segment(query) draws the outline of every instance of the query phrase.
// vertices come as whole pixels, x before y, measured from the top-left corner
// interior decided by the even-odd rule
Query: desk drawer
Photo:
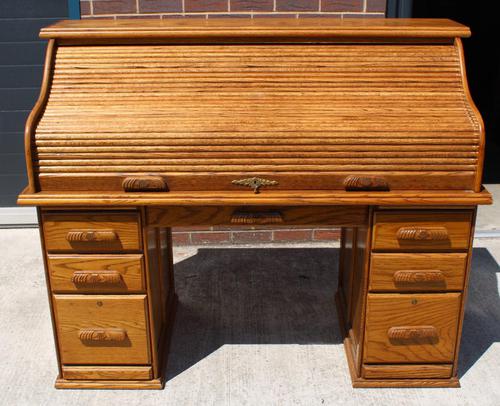
[[[60,348],[61,362],[65,364],[94,365],[104,365],[117,364],[121,365],[132,364],[142,365],[150,363],[146,316],[146,295],[140,295],[126,296],[120,295],[54,295],[54,306],[57,329],[57,335]]]
[[[318,225],[349,226],[366,224],[368,211],[366,206],[281,206],[271,207],[265,206],[261,207],[255,206],[214,206],[194,207],[173,206],[165,208],[148,208],[147,213],[147,225],[168,227],[176,226],[221,225],[248,226],[275,225]]]
[[[467,253],[373,253],[371,258],[369,290],[374,291],[405,291],[462,290],[464,281],[467,258]]]
[[[438,363],[453,362],[457,335],[461,301],[462,294],[458,293],[433,293],[429,294],[368,294],[365,339],[364,363]]]
[[[47,251],[88,252],[96,253],[105,252],[137,251],[141,248],[138,216],[136,212],[120,213],[101,213],[83,212],[81,213],[44,213],[42,217],[43,221],[45,243]]]
[[[144,290],[143,275],[143,254],[120,254],[115,255],[48,255],[48,266],[52,292],[85,293],[112,293],[139,292]]]
[[[408,212],[404,211],[398,212],[375,212],[373,239],[373,249],[378,250],[422,250],[426,251],[441,250],[465,250],[469,248],[469,239],[472,222],[472,211],[450,212],[438,212],[422,211]]]

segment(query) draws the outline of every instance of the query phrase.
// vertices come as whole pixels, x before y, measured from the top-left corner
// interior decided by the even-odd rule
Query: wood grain
[[[149,341],[146,320],[146,295],[125,295],[54,295],[56,320],[61,356],[61,360],[63,364],[97,365],[102,364],[146,364],[150,363]],[[126,339],[121,341],[99,341],[91,343],[80,340],[80,330],[94,328],[109,329],[121,329],[126,331]]]
[[[152,368],[149,366],[68,366],[66,365],[62,367],[62,373],[63,379],[72,380],[134,380],[148,380],[152,379]]]
[[[370,280],[369,287],[371,291],[448,291],[453,290],[458,291],[463,289],[467,257],[467,253],[418,253],[414,254],[406,253],[373,253],[371,257]],[[402,272],[413,273],[432,272],[440,272],[443,278],[426,278],[425,276],[413,278],[396,278],[396,274]]]
[[[48,41],[44,65],[43,77],[39,96],[35,105],[29,115],[25,124],[24,141],[24,148],[28,180],[28,190],[34,193],[37,189],[36,177],[35,175],[33,165],[34,160],[33,147],[35,131],[39,121],[42,116],[49,96],[51,83],[53,75],[53,67],[56,50],[56,41],[52,39]]]
[[[362,377],[369,379],[399,379],[432,378],[450,378],[452,373],[452,364],[440,364],[434,365],[430,364],[402,365],[395,364],[389,365],[373,365],[365,364],[362,368]]]
[[[122,193],[62,192],[44,192],[34,193],[22,192],[18,199],[18,204],[25,205],[68,207],[97,206],[101,207],[126,206],[180,206],[191,207],[195,206],[242,205],[246,206],[307,205],[313,206],[330,205],[340,206],[345,205],[355,206],[360,205],[431,206],[444,205],[448,207],[459,206],[467,206],[492,203],[492,195],[484,188],[480,193],[473,193],[461,191],[416,191],[382,192],[308,191],[266,192],[256,195],[251,192],[216,192],[198,191],[194,192],[144,193],[136,193],[132,196]]]
[[[147,208],[147,225],[172,227],[179,226],[204,225],[232,225],[234,216],[242,212],[258,216],[261,213],[269,213],[278,212],[281,216],[280,225],[331,225],[344,226],[365,224],[367,216],[367,208],[362,206],[355,207],[343,206],[323,206],[309,207],[305,206],[287,207],[224,206],[202,207],[194,207],[172,206],[173,207],[153,208]]]
[[[447,378],[431,378],[411,377],[417,371],[423,371],[427,367],[431,367],[432,364],[425,365],[421,364],[403,365],[405,364],[388,364],[384,365],[378,364],[363,364],[359,370],[356,367],[356,361],[355,352],[353,348],[352,337],[348,335],[346,329],[348,326],[344,317],[345,313],[345,309],[341,295],[341,291],[337,291],[335,296],[340,327],[344,338],[344,347],[353,388],[400,388],[415,387],[422,388],[426,387],[430,388],[435,387],[451,387],[455,388],[460,387],[459,379],[455,376]],[[398,375],[398,378],[366,378],[361,376],[361,371],[365,368],[379,367],[381,371],[385,371],[389,374]],[[376,372],[373,368],[370,371]]]
[[[365,339],[365,348],[363,360],[366,363],[430,363],[453,362],[462,295],[458,293],[408,294],[377,294],[369,293],[367,301],[367,313]],[[391,328],[403,326],[425,326],[433,326],[437,333],[437,338],[419,337],[397,340],[391,339],[388,333]]]
[[[443,250],[467,250],[469,247],[469,239],[472,220],[472,211],[437,212],[427,211],[395,211],[391,212],[377,212],[375,215],[375,223],[373,232],[374,236],[372,249],[377,250],[426,250],[430,251]],[[422,230],[427,231],[437,229],[441,230],[446,229],[447,239],[416,238],[410,239],[401,239],[399,233],[402,228],[410,230]]]
[[[352,18],[342,20],[337,18],[324,18],[313,21],[307,19],[281,18],[246,20],[226,18],[222,19],[196,20],[143,20],[139,21],[131,19],[109,20],[64,20],[41,30],[41,38],[78,39],[155,38],[193,39],[205,41],[215,38],[230,38],[245,37],[248,43],[253,36],[260,39],[267,38],[272,41],[281,41],[285,38],[291,40],[302,37],[308,40],[312,38],[325,38],[332,42],[336,37],[409,38],[438,38],[462,36],[466,37],[470,36],[470,31],[467,27],[453,21],[445,19],[374,19]]]
[[[98,177],[104,190],[122,190],[121,182],[135,176],[166,176],[169,190],[238,190],[232,181],[243,176],[270,178],[278,183],[273,190],[343,188],[346,177],[386,176],[391,188],[399,188],[392,172],[404,173],[406,189],[473,189],[477,171],[480,127],[465,97],[458,51],[454,45],[418,45],[398,44],[374,45],[354,44],[332,45],[213,45],[150,45],[62,46],[58,48],[49,100],[36,130],[34,168],[42,190],[79,190],[78,177],[84,177],[91,186]],[[402,143],[411,149],[398,148]]]
[[[141,254],[132,254],[124,255],[48,255],[48,266],[52,290],[55,293],[75,293],[79,292],[92,293],[119,293],[123,292],[134,293],[140,292],[144,290],[142,265],[143,257]],[[79,272],[92,272],[98,270],[113,271],[120,275],[119,281],[112,283],[86,283],[83,281],[74,280],[74,275]]]
[[[137,213],[133,212],[111,213],[102,214],[95,212],[47,213],[43,214],[42,219],[44,223],[44,236],[48,252],[61,252],[65,251],[82,252],[89,252],[93,253],[115,251],[115,252],[126,251],[137,251],[141,247]],[[97,238],[87,238],[88,235],[93,236],[100,235],[104,232],[109,233],[111,229],[116,238],[110,240]],[[68,239],[69,234],[82,235],[82,238]]]
[[[157,378],[149,380],[136,380],[138,379],[130,380],[121,379],[115,380],[99,380],[95,379],[85,380],[81,380],[65,379],[58,377],[54,385],[56,389],[111,389],[115,390],[124,389],[142,390],[149,389],[163,389],[165,384],[164,379]]]

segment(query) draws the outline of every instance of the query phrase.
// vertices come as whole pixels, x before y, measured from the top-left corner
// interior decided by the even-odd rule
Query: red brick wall
[[[352,17],[384,17],[386,0],[80,0],[82,18],[211,18],[233,16],[233,17],[250,18],[289,16],[300,18],[329,17],[345,18]],[[174,228],[174,240],[177,245],[228,244],[273,243],[328,241],[339,239],[339,230],[328,228],[307,228],[295,227],[283,228],[249,227],[245,228],[213,227],[202,227],[200,228]]]
[[[309,17],[384,17],[386,0],[80,0],[82,18],[174,18],[185,17],[210,18],[231,16],[235,17],[252,18],[280,16]]]

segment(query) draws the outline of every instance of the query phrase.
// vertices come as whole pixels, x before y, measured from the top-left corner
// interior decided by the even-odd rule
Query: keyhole
[[[412,299],[411,302],[411,304],[416,305],[418,303],[417,299]]]
[[[98,307],[102,307],[103,306],[103,302],[101,301],[97,301],[96,304]]]

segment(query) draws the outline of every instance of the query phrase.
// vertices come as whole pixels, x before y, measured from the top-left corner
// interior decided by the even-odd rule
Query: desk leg
[[[336,295],[337,309],[352,381],[354,387],[458,387],[457,363],[470,264],[475,216],[475,207],[452,209],[444,207],[435,209],[415,208],[404,210],[371,208],[367,226],[342,229],[338,291]]]

